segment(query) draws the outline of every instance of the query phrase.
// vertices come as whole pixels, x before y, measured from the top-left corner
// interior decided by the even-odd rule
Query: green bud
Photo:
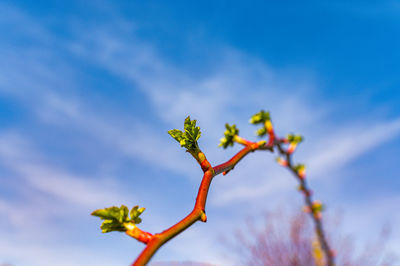
[[[222,138],[221,137],[219,146],[221,147],[221,145],[224,149],[228,147],[229,146],[233,146],[235,136],[238,135],[239,131],[236,127],[236,125],[232,125],[232,126],[227,123],[225,125],[226,130],[224,132],[224,138]]]
[[[108,208],[100,209],[94,211],[90,215],[96,216],[103,220],[104,220],[100,227],[103,233],[115,231],[126,232],[126,223],[139,224],[141,221],[140,215],[146,208],[139,208],[139,206],[134,206],[130,212],[130,214],[128,209],[124,204],[119,207],[113,206]]]
[[[189,151],[198,151],[199,149],[197,141],[200,137],[201,135],[200,128],[196,126],[196,120],[191,120],[189,115],[185,120],[184,123],[184,132],[181,131],[176,129],[170,130],[168,132],[175,140],[179,142],[181,146],[186,148]]]
[[[287,136],[287,140],[290,142],[299,143],[303,141],[303,137],[300,135],[288,134]]]
[[[299,135],[296,135],[294,138],[294,142],[299,143],[303,141],[303,137]]]
[[[252,116],[249,121],[251,124],[255,124],[264,123],[268,120],[270,120],[270,113],[263,110],[261,110],[261,111]]]
[[[256,135],[262,137],[260,136],[264,136],[267,132],[266,128],[264,127],[261,128],[256,131]]]
[[[305,166],[304,164],[298,164],[294,166],[293,165],[293,169],[297,172],[301,169],[306,167]]]

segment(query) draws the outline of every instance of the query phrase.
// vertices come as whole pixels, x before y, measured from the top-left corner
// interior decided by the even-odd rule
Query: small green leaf
[[[106,233],[114,231],[125,232],[126,230],[126,228],[122,224],[115,220],[104,220],[101,226],[100,227],[103,233]]]
[[[233,146],[234,142],[234,138],[237,134],[238,136],[239,131],[236,127],[236,125],[232,125],[231,127],[228,123],[225,125],[226,129],[224,133],[224,137],[220,139],[220,145],[219,143],[220,148],[222,146],[224,149],[228,147],[229,146]]]
[[[139,206],[135,206],[131,209],[130,214],[130,221],[134,223],[134,224],[138,224],[142,221],[139,217],[143,212],[146,209],[144,208],[139,208]]]
[[[322,212],[325,208],[325,206],[319,201],[314,201],[312,204],[312,212],[314,213],[318,212]]]
[[[298,164],[294,166],[293,165],[293,169],[297,172],[300,170],[305,168],[305,165],[303,164]]]
[[[141,222],[141,218],[139,218],[140,214],[146,209],[138,206],[133,207],[130,213],[128,208],[124,204],[119,207],[113,206],[108,208],[100,209],[94,211],[91,215],[96,216],[103,220],[104,220],[100,227],[103,233],[114,231],[122,231],[122,232],[126,231],[125,224],[129,223],[138,224]],[[130,216],[129,218],[128,213]]]
[[[251,124],[255,124],[264,123],[268,120],[270,120],[270,113],[263,110],[261,110],[261,111],[252,116],[249,121]]]
[[[181,131],[176,129],[170,130],[168,132],[175,140],[179,142],[181,146],[186,148],[189,151],[195,151],[199,150],[198,144],[197,141],[200,137],[201,135],[200,128],[196,126],[196,120],[191,120],[189,115],[185,120],[184,123],[184,132]]]
[[[303,141],[303,137],[300,135],[288,134],[287,136],[287,140],[291,143],[296,143],[296,144],[301,142]]]
[[[303,137],[299,135],[296,135],[294,138],[294,142],[299,143],[303,141]]]
[[[122,205],[120,206],[122,207],[117,207],[115,206],[103,209],[100,209],[93,212],[92,215],[100,217],[102,219],[114,219],[119,221],[123,221],[127,215],[128,210],[126,206]]]
[[[175,129],[171,130],[168,131],[168,132],[173,138],[179,142],[182,140],[182,133],[183,135],[182,131]]]
[[[100,209],[93,211],[91,214],[91,215],[99,217],[102,219],[106,219],[111,218],[109,214],[108,210],[104,209]]]
[[[270,113],[263,110],[261,110],[261,111],[252,116],[249,121],[252,124],[262,124],[262,128],[261,128],[256,131],[256,135],[261,137],[267,134],[268,131],[266,127],[265,123],[270,120]]]
[[[119,222],[122,223],[128,218],[129,209],[126,206],[122,205],[121,204],[120,211]]]
[[[261,137],[262,136],[266,135],[267,131],[265,127],[263,127],[261,128],[256,131],[256,135]]]

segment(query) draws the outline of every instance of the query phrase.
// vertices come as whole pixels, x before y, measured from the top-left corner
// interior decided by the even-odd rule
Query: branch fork
[[[144,249],[132,265],[138,266],[147,264],[152,257],[160,247],[177,235],[185,230],[197,221],[207,222],[207,218],[205,210],[206,202],[212,179],[216,176],[222,173],[225,175],[235,167],[241,159],[251,152],[258,150],[267,150],[274,153],[275,147],[278,153],[277,163],[282,166],[289,169],[299,182],[299,189],[302,193],[306,204],[305,211],[309,212],[314,222],[316,235],[320,246],[324,254],[326,264],[330,266],[334,266],[334,253],[329,246],[322,225],[322,217],[321,213],[323,206],[321,202],[311,200],[312,193],[307,184],[306,179],[305,165],[293,165],[292,160],[292,155],[300,142],[303,140],[301,136],[290,134],[285,138],[276,137],[269,113],[262,110],[250,118],[250,123],[255,124],[260,124],[262,127],[257,130],[256,134],[260,137],[268,135],[268,141],[263,140],[256,142],[250,141],[239,136],[239,131],[235,125],[226,124],[224,135],[219,146],[226,148],[237,143],[244,147],[227,161],[213,167],[207,159],[204,153],[201,151],[197,142],[201,135],[200,128],[196,126],[196,120],[191,120],[189,116],[185,119],[184,126],[184,132],[176,129],[167,132],[183,147],[191,154],[198,163],[203,172],[203,177],[197,195],[193,209],[188,215],[171,227],[159,233],[153,235],[138,228],[137,225],[141,220],[138,216],[145,210],[136,206],[132,209],[129,219],[128,210],[126,206],[108,208],[94,211],[92,214],[105,220],[102,225],[103,232],[116,231],[122,231],[146,245]],[[283,146],[289,144],[287,148]]]

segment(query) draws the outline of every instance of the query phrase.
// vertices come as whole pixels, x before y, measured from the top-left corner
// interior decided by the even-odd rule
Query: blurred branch
[[[315,236],[312,234],[313,230],[312,225],[306,218],[306,213],[289,214],[286,210],[279,208],[279,210],[274,212],[268,212],[265,216],[264,222],[262,226],[254,224],[253,219],[249,219],[246,225],[234,233],[234,237],[228,238],[223,235],[223,242],[227,244],[229,251],[234,250],[234,254],[241,260],[241,265],[263,266],[276,265],[286,265],[290,266],[305,265],[319,265],[316,257]],[[334,228],[334,231],[328,232],[330,241],[334,244],[338,251],[335,261],[336,265],[347,266],[383,266],[396,265],[397,259],[387,252],[385,244],[391,234],[383,231],[377,240],[364,246],[363,251],[356,251],[354,241],[350,236],[342,234],[341,226],[338,222],[332,223],[332,219],[327,219],[328,224],[328,228]],[[322,261],[322,265],[327,262]]]
[[[147,245],[132,265],[145,265],[152,257],[159,248],[174,237],[184,231],[194,223],[198,221],[206,222],[207,219],[205,209],[209,189],[212,179],[217,175],[221,173],[225,174],[234,169],[238,162],[251,152],[259,150],[264,150],[272,152],[278,151],[278,163],[287,168],[291,171],[299,182],[299,190],[302,191],[305,199],[306,208],[310,213],[315,225],[315,230],[319,243],[324,254],[324,258],[329,266],[334,266],[334,256],[328,244],[323,228],[321,218],[322,204],[318,201],[312,201],[312,194],[305,180],[305,165],[294,165],[292,162],[292,155],[298,144],[302,141],[302,137],[297,135],[290,135],[286,138],[280,138],[275,135],[269,112],[261,111],[251,117],[250,123],[255,124],[261,124],[262,127],[257,130],[257,135],[261,137],[268,136],[268,141],[264,140],[253,142],[245,139],[239,136],[239,131],[235,125],[225,124],[226,130],[219,146],[226,148],[237,143],[244,146],[239,152],[226,162],[213,167],[209,162],[204,154],[201,150],[197,142],[201,135],[200,129],[196,124],[196,120],[192,120],[188,116],[184,122],[184,130],[173,129],[168,132],[198,163],[203,171],[203,177],[197,195],[193,210],[184,218],[169,228],[160,233],[152,234],[139,229],[137,226],[141,221],[140,215],[144,210],[144,208],[134,207],[128,216],[128,208],[123,205],[120,207],[113,207],[97,210],[91,214],[99,217],[104,220],[101,227],[103,232],[120,231],[124,231],[130,236]],[[285,147],[287,143],[289,147]]]

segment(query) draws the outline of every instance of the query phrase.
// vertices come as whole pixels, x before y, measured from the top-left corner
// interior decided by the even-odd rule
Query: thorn
[[[297,143],[293,142],[292,141],[289,145],[288,150],[287,148],[287,153],[292,154],[295,150],[297,146]]]
[[[202,210],[201,216],[202,217],[200,217],[202,222],[207,222],[207,217],[204,210],[203,212]]]
[[[276,158],[277,163],[284,167],[288,166],[288,162],[285,160],[279,157]]]
[[[332,257],[336,257],[337,253],[336,254],[336,250],[332,249],[329,251],[329,252]]]
[[[223,175],[225,175],[229,173],[230,171],[234,169],[234,167],[232,167],[232,168],[228,170],[223,172]]]

